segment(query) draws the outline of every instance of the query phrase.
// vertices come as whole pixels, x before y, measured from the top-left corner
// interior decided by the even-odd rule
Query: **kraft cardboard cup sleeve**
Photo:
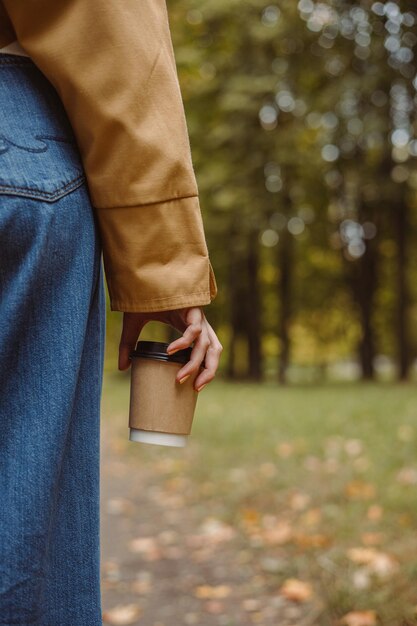
[[[190,360],[191,348],[180,350],[171,355],[167,354],[168,343],[148,341],[138,341],[135,350],[130,354],[131,362],[131,376],[129,422],[130,434],[128,438],[132,441],[174,446],[185,446],[191,431],[198,394],[194,389],[193,384],[201,369],[181,384],[176,379],[177,372]]]

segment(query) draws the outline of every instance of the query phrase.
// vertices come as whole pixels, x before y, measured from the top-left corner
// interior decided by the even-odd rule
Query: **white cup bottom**
[[[187,435],[174,434],[130,428],[129,440],[137,442],[169,446],[180,447],[186,446],[188,437]]]

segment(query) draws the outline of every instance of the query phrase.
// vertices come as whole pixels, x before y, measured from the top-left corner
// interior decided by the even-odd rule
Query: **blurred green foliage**
[[[171,0],[168,4],[172,32],[209,249],[219,288],[218,296],[206,313],[225,347],[221,366],[229,378],[247,377],[255,380],[278,377],[282,383],[291,378],[291,368],[311,368],[315,377],[329,376],[342,361],[358,363],[358,375],[369,380],[386,370],[402,379],[409,377],[417,349],[416,264],[417,179],[416,90],[417,11],[414,2],[279,0]]]

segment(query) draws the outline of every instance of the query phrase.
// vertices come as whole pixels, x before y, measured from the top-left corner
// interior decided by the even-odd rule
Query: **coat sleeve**
[[[4,5],[15,30],[18,41],[57,90],[75,132],[86,174],[91,199],[97,218],[103,245],[103,256],[112,310],[145,312],[206,305],[217,295],[217,287],[207,248],[182,99],[178,79],[165,0],[126,0],[122,3],[108,0],[4,0]]]

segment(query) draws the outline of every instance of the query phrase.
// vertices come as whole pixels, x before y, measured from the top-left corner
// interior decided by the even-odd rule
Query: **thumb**
[[[135,347],[139,334],[148,320],[143,319],[139,314],[133,314],[125,313],[123,317],[123,325],[119,347],[118,370],[125,370],[129,368],[130,364],[129,354]]]

